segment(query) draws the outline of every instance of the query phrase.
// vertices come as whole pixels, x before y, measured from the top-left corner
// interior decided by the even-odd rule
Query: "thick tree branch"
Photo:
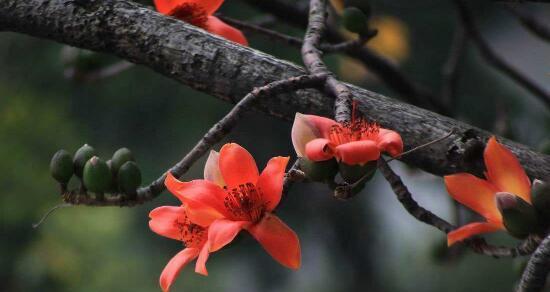
[[[0,4],[0,30],[14,31],[48,39],[92,50],[114,54],[124,59],[147,66],[163,75],[234,104],[254,88],[278,80],[307,73],[303,68],[254,50],[233,44],[175,19],[168,18],[137,4],[125,1],[95,0],[81,7],[76,1],[62,0],[55,1],[41,0],[2,0]],[[348,84],[364,115],[379,122],[383,127],[393,129],[401,133],[406,145],[410,148],[436,139],[456,128],[456,134],[446,141],[421,149],[402,158],[406,163],[437,175],[472,170],[470,165],[477,165],[472,159],[480,161],[481,157],[466,155],[471,145],[486,141],[492,134],[469,125],[392,99]],[[333,99],[312,90],[302,90],[295,93],[281,94],[274,98],[258,100],[254,108],[285,119],[292,119],[296,111],[321,115],[331,115]],[[533,151],[527,147],[505,139],[498,138],[517,155],[531,177],[550,177],[550,157]]]
[[[517,17],[521,24],[528,30],[535,35],[544,40],[550,42],[550,27],[539,21],[535,17],[524,10],[515,8],[511,6],[507,6],[508,11]]]

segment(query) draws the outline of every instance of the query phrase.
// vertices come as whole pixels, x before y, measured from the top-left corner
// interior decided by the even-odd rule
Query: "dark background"
[[[134,67],[112,78],[91,83],[83,83],[63,77],[69,66],[62,61],[63,44],[2,32],[0,39],[0,291],[158,291],[158,276],[169,259],[182,248],[181,243],[158,236],[148,229],[148,212],[157,206],[178,204],[168,192],[152,202],[133,208],[72,207],[58,210],[38,230],[31,227],[49,208],[61,202],[56,185],[48,171],[49,161],[54,152],[62,148],[73,152],[84,143],[92,144],[106,160],[117,148],[125,146],[133,150],[147,183],[156,178],[184,155],[213,123],[230,110],[230,105],[185,87],[142,67]],[[326,185],[302,184],[293,188],[278,210],[280,216],[301,238],[303,265],[297,273],[286,269],[270,258],[253,239],[246,235],[237,243],[211,256],[208,265],[210,276],[203,277],[186,268],[176,282],[173,291],[508,291],[518,279],[519,260],[495,259],[474,254],[470,251],[451,257],[446,253],[444,234],[415,220],[399,205],[385,182],[377,175],[362,193],[348,202],[335,201]],[[395,1],[373,1],[375,19],[373,23],[381,32],[370,45],[395,62],[413,79],[437,91],[441,85],[441,68],[447,57],[455,22],[455,12],[448,1]],[[455,114],[460,119],[489,130],[494,130],[497,116],[505,123],[504,135],[535,148],[549,136],[550,118],[547,110],[532,96],[487,65],[470,45],[460,65],[461,77]],[[550,91],[550,45],[532,36],[500,5],[489,1],[474,6],[483,34],[500,55]],[[271,156],[294,155],[290,139],[291,124],[250,112],[226,140],[238,142],[252,152],[261,168]],[[394,162],[396,168],[421,204],[447,219],[453,220],[453,208],[441,179]],[[326,58],[331,66],[344,79],[385,94],[396,96],[370,73],[357,68],[349,59],[339,56]],[[248,35],[252,47],[300,63],[298,52],[260,36]],[[244,20],[259,20],[263,14],[236,0],[224,3],[221,13]],[[541,20],[550,19],[550,6],[542,4],[524,5]],[[184,179],[202,178],[203,159],[185,175]],[[90,59],[106,65],[118,61],[112,57],[94,54]],[[501,234],[489,238],[498,244],[515,244],[515,240]],[[275,25],[276,29],[299,36],[303,33],[285,25]]]

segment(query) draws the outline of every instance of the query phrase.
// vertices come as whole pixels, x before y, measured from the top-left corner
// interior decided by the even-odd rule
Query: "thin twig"
[[[217,143],[220,141],[230,132],[240,119],[243,113],[255,102],[257,98],[267,97],[286,92],[294,91],[300,89],[321,87],[324,83],[327,77],[321,73],[314,75],[306,75],[295,77],[273,82],[269,84],[255,89],[248,94],[235,105],[232,110],[210,129],[186,155],[181,161],[168,170],[176,177],[180,177],[188,171],[193,164]],[[97,200],[85,194],[81,194],[77,192],[69,192],[64,195],[66,202],[76,205],[103,206],[132,206],[152,200],[165,190],[164,182],[166,175],[165,173],[149,185],[138,189],[136,195],[132,200],[123,195],[119,195],[108,197],[103,200]]]
[[[419,146],[413,148],[400,154],[400,155],[391,158],[386,162],[390,162],[397,159],[414,152],[418,150],[429,146],[440,142],[448,138],[454,134],[456,133],[457,129],[453,128],[450,132],[443,136],[435,140],[431,141]]]
[[[312,74],[323,74],[328,75],[326,82],[326,88],[335,99],[335,120],[338,122],[345,122],[350,120],[351,114],[352,95],[350,89],[343,83],[337,80],[334,75],[329,70],[322,59],[322,52],[320,49],[321,41],[326,28],[327,4],[326,0],[310,0],[309,21],[301,51],[303,62],[308,71]]]
[[[547,277],[550,271],[550,234],[542,242],[535,251],[531,257],[524,271],[520,281],[516,290],[518,292],[537,292],[542,291],[546,283]]]
[[[409,213],[418,220],[427,224],[435,227],[445,233],[448,233],[456,228],[455,226],[419,205],[414,199],[408,189],[404,184],[399,176],[392,170],[383,157],[378,160],[378,168],[390,185],[396,196],[399,201]],[[495,257],[513,257],[525,255],[532,253],[537,247],[541,239],[536,236],[531,236],[514,248],[489,245],[484,239],[475,237],[464,241],[464,244],[468,245],[474,252],[485,255]]]
[[[476,25],[471,12],[469,8],[464,0],[454,0],[454,1],[458,8],[459,16],[462,24],[470,37],[474,42],[480,53],[487,62],[502,72],[530,92],[548,107],[550,108],[550,94],[528,77],[518,71],[499,56],[496,53],[488,44],[482,36]]]
[[[464,54],[466,48],[467,40],[465,31],[461,25],[456,25],[448,58],[443,67],[442,74],[442,90],[441,94],[444,102],[448,108],[453,108],[456,100],[457,87],[459,79],[459,66],[460,60]]]
[[[544,40],[550,41],[550,27],[547,26],[539,21],[531,15],[523,10],[514,8],[510,5],[506,6],[508,11],[516,17],[525,28],[535,35]]]
[[[61,203],[63,204],[59,204],[53,207],[45,213],[41,219],[36,223],[31,226],[35,229],[41,226],[50,215],[55,211],[59,209],[73,206],[72,204],[66,203]]]
[[[70,79],[74,79],[80,82],[92,83],[115,76],[135,66],[136,65],[132,63],[127,61],[120,61],[100,69],[89,72],[79,70],[78,68],[74,67],[65,70],[65,77]]]

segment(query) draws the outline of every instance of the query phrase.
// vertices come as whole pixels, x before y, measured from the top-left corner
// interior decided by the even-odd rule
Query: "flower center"
[[[329,140],[336,145],[338,145],[356,141],[367,140],[376,140],[379,134],[380,126],[376,123],[372,123],[367,121],[363,118],[357,118],[357,101],[353,99],[352,104],[352,114],[351,121],[349,121],[332,126],[329,132]]]
[[[224,200],[224,204],[228,211],[239,220],[257,222],[262,218],[266,210],[266,205],[264,201],[263,203],[261,190],[251,183],[245,183],[247,184],[242,184],[237,187],[227,191],[227,194]]]
[[[347,122],[332,126],[329,132],[329,140],[336,145],[357,141],[366,140],[375,140],[378,136],[380,128],[377,123],[371,123],[363,119],[354,119],[350,122]]]
[[[176,227],[180,232],[180,236],[181,236],[180,240],[184,243],[186,247],[196,248],[200,248],[204,243],[207,239],[207,230],[203,227],[199,225],[192,223],[186,215],[185,216],[178,218],[174,223]]]
[[[207,28],[207,24],[208,16],[204,8],[199,5],[195,3],[186,3],[179,5],[170,11],[168,15],[176,18],[183,21],[195,26],[205,29]]]

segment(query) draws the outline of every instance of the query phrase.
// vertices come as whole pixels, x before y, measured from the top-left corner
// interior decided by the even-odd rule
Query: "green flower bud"
[[[73,160],[71,155],[67,151],[62,149],[58,151],[54,154],[50,163],[50,170],[52,177],[60,183],[64,184],[68,183],[74,172]]]
[[[135,161],[134,157],[131,151],[127,148],[120,148],[113,154],[112,161],[112,168],[113,174],[117,174],[122,165],[129,161]]]
[[[118,172],[117,177],[118,184],[121,190],[128,194],[134,193],[141,184],[142,177],[141,176],[141,172],[137,164],[133,161],[129,161],[125,163],[120,168]]]
[[[540,231],[537,215],[535,209],[528,203],[519,197],[509,193],[500,192],[496,194],[496,201],[497,207],[502,215],[503,219],[503,223],[509,233],[513,236],[519,238],[524,238],[533,233]]]
[[[376,161],[372,161],[364,165],[349,165],[345,163],[341,162],[339,164],[339,168],[340,174],[344,180],[348,183],[354,183],[361,179],[365,182],[369,181],[374,175],[376,171]]]
[[[84,144],[82,147],[77,150],[74,156],[73,165],[74,163],[74,171],[77,177],[78,177],[82,178],[84,167],[88,160],[90,160],[95,154],[95,149],[87,144]]]
[[[308,158],[301,157],[299,163],[300,169],[304,172],[308,179],[314,181],[323,182],[327,180],[332,180],[338,171],[338,165],[335,159],[325,160],[327,161],[321,161],[317,162],[306,159]]]
[[[84,168],[83,174],[83,178],[84,186],[89,190],[96,193],[102,193],[108,190],[111,184],[112,179],[112,175],[107,163],[102,160],[98,157],[94,156],[87,162]]]
[[[368,25],[368,18],[363,11],[355,7],[349,7],[344,10],[342,17],[344,27],[348,30],[355,33],[361,34],[365,34],[369,32]]]
[[[550,217],[550,184],[537,179],[536,178],[533,182],[531,190],[531,197],[533,205],[542,216],[546,217]]]

